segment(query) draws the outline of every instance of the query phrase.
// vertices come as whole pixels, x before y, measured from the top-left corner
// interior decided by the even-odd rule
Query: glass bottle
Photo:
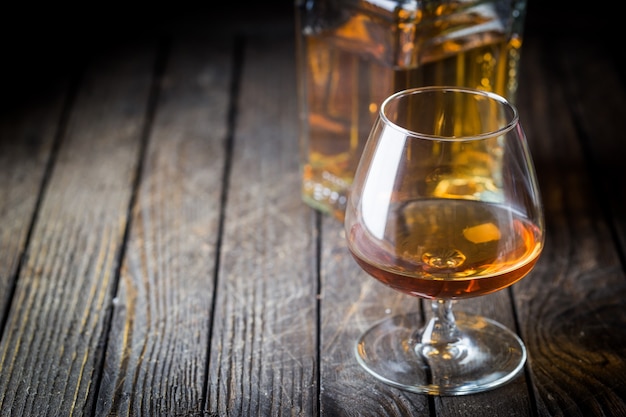
[[[526,0],[296,0],[296,42],[302,186],[302,198],[309,205],[342,221],[350,185],[364,145],[381,103],[390,94],[406,88],[430,85],[452,85],[476,88],[497,93],[514,102],[517,85]],[[492,164],[495,153],[485,149]]]

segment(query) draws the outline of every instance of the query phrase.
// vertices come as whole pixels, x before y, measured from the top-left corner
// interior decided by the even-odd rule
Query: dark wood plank
[[[233,42],[219,42],[213,37],[178,38],[171,46],[163,76],[139,191],[117,294],[102,383],[98,397],[97,415],[202,415],[217,252],[226,149]]]
[[[575,127],[581,137],[581,143],[587,164],[593,173],[592,182],[593,196],[603,208],[603,213],[607,216],[621,247],[622,261],[626,263],[626,187],[623,158],[626,154],[626,142],[623,124],[626,119],[626,79],[613,59],[615,53],[603,42],[591,42],[587,40],[565,38],[559,42],[559,47],[554,49],[559,57],[561,78],[569,110],[577,121]]]
[[[154,49],[131,49],[93,63],[85,75],[39,212],[25,262],[18,280],[12,307],[0,348],[0,385],[2,414],[29,415],[56,415],[89,414],[93,386],[99,374],[102,355],[101,344],[116,278],[116,274],[136,169],[152,73]]]
[[[567,44],[539,41],[524,50],[523,87],[519,105],[534,155],[546,211],[547,237],[545,250],[534,271],[513,288],[522,332],[529,349],[529,367],[539,415],[593,416],[622,415],[626,414],[626,327],[626,282],[614,240],[597,198],[598,185],[593,182],[596,175],[587,175],[589,167],[584,140],[597,135],[593,127],[581,125],[580,113],[572,110],[583,106],[595,115],[605,111],[598,101],[586,99],[580,92],[594,89],[604,82],[599,78],[586,78],[580,91],[570,90],[575,81],[565,82],[558,60]],[[587,56],[592,45],[578,42],[570,46],[577,52],[568,54]],[[579,65],[575,58],[566,65]],[[615,90],[612,94],[624,94]]]
[[[10,297],[13,291],[21,257],[25,249],[27,236],[33,220],[39,195],[44,185],[44,176],[50,160],[54,142],[60,129],[62,107],[67,94],[67,82],[59,82],[48,92],[31,100],[26,108],[20,105],[0,113],[0,323],[4,323]]]
[[[247,38],[242,63],[242,72],[234,141],[232,167],[229,183],[211,349],[207,410],[217,415],[316,415],[318,406],[317,357],[317,283],[315,267],[315,253],[314,214],[301,202],[298,153],[294,50],[292,32]]]

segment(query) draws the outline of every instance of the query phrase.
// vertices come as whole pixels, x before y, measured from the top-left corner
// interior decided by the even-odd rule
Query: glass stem
[[[461,335],[456,325],[454,315],[452,309],[452,300],[447,300],[437,299],[432,301],[431,306],[433,314],[427,325],[423,328],[420,339],[422,346],[432,346],[453,345],[457,343],[461,340]]]

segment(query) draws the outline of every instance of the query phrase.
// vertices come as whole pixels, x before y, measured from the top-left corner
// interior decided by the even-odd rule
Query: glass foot
[[[527,356],[524,344],[518,336],[499,323],[483,317],[470,315],[460,312],[455,312],[455,341],[450,343],[423,342],[422,332],[416,332],[421,316],[417,313],[393,317],[379,322],[362,334],[356,345],[356,356],[359,363],[371,374],[382,381],[399,388],[414,392],[435,395],[463,395],[476,393],[496,388],[516,377],[522,371]],[[424,331],[431,333],[432,329]]]

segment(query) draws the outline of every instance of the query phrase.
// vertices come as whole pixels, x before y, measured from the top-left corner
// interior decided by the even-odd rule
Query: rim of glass
[[[428,86],[424,87],[418,87],[401,90],[387,97],[382,103],[379,110],[380,118],[389,126],[409,136],[422,139],[445,141],[474,140],[478,140],[502,135],[513,129],[519,122],[519,116],[517,108],[504,97],[495,93],[467,87],[445,86]],[[386,116],[385,111],[390,102],[394,101],[400,97],[434,91],[447,92],[458,92],[466,94],[482,96],[499,103],[511,111],[511,117],[507,124],[495,130],[485,132],[480,134],[464,136],[445,136],[422,133],[403,127],[392,121]]]

